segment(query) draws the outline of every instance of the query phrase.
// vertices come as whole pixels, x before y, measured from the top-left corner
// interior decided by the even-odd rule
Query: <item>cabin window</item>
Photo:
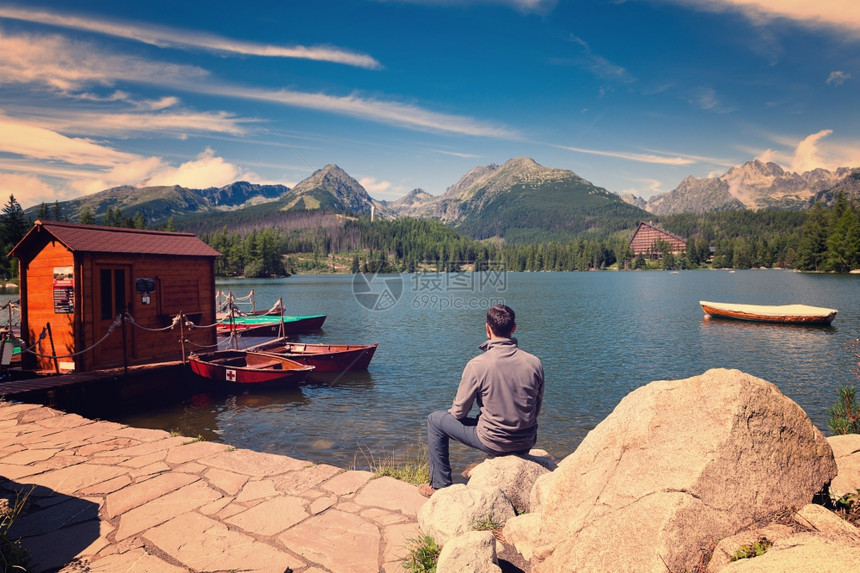
[[[100,269],[101,318],[104,320],[113,320],[117,315],[126,311],[126,278],[124,269]]]

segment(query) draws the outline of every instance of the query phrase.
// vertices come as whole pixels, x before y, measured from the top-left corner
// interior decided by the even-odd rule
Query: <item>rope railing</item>
[[[239,297],[235,296],[232,292],[224,293],[220,289],[216,295],[216,300],[217,312],[222,312],[233,311],[239,314],[247,314],[237,306],[237,303],[245,303],[250,305],[252,314],[256,310],[255,297],[255,291],[252,289],[247,296]]]
[[[162,328],[151,328],[145,327],[135,322],[134,317],[128,313],[124,313],[124,316],[127,322],[140,329],[149,332],[164,332],[171,330],[180,325],[180,321],[185,318],[184,326],[189,326],[193,324],[181,313],[177,314],[172,320],[170,325]]]
[[[87,348],[73,353],[63,355],[45,354],[35,350],[49,334],[49,325],[44,326],[35,343],[28,347],[22,347],[22,351],[40,358],[54,359],[65,358],[72,358],[93,350],[110,337],[116,329],[122,326],[124,322],[128,323],[137,328],[145,331],[154,333],[170,331],[181,325],[189,329],[200,329],[218,327],[218,322],[208,325],[197,325],[181,312],[172,318],[170,325],[160,328],[149,328],[137,323],[132,315],[128,313],[122,313],[117,315],[116,319],[112,322],[104,336]],[[216,348],[222,344],[218,343],[214,345],[201,345],[187,339],[181,341],[201,349]],[[238,337],[232,332],[227,341]],[[4,305],[0,310],[6,307]]]
[[[58,358],[69,358],[78,356],[94,349],[108,338],[116,328],[122,325],[123,314],[120,314],[109,327],[107,333],[98,341],[86,349],[74,353],[63,355],[51,355],[39,353],[31,350],[41,343],[47,335],[47,326],[43,328],[38,340],[30,347],[22,350],[22,352],[27,352],[41,358],[57,359]]]

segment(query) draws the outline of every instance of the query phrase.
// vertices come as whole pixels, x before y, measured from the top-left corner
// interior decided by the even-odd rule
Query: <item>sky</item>
[[[646,198],[675,189],[685,177],[717,176],[756,157],[800,173],[816,168],[860,167],[860,3],[855,0],[319,0],[181,2],[157,0],[139,2],[0,0],[0,204],[12,193],[23,208],[72,199],[117,186],[176,185],[192,188],[219,187],[237,181],[292,186],[328,164],[337,164],[380,200],[394,200],[417,188],[438,196],[473,168],[527,156],[544,166],[566,169],[609,191]]]

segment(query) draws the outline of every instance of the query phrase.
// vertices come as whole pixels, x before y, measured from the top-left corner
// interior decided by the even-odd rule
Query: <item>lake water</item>
[[[241,280],[219,281],[217,287],[243,297],[253,288],[258,308],[267,308],[282,296],[289,314],[327,314],[322,331],[298,337],[302,342],[380,343],[368,371],[336,376],[292,390],[229,394],[201,392],[176,405],[153,411],[124,414],[120,421],[137,426],[165,429],[241,447],[346,467],[366,467],[369,457],[406,452],[424,441],[426,416],[431,410],[449,408],[463,368],[485,337],[483,325],[487,306],[501,301],[516,309],[520,347],[542,358],[546,375],[546,390],[537,446],[561,457],[573,451],[588,431],[605,418],[627,393],[654,380],[686,378],[716,367],[736,368],[772,382],[804,408],[818,428],[828,435],[826,409],[835,402],[839,385],[857,384],[856,359],[844,344],[860,336],[860,275],[815,275],[773,270],[744,271],[610,272],[389,275],[309,275],[259,281]],[[705,319],[698,300],[763,304],[799,303],[839,309],[838,317],[830,327],[783,326]],[[699,425],[695,411],[673,413]]]

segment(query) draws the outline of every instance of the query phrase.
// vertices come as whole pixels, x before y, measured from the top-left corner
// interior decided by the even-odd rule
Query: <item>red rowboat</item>
[[[188,358],[188,363],[195,374],[214,381],[238,384],[261,384],[298,385],[315,367],[299,363],[282,355],[240,350],[221,350],[207,353],[191,354]]]
[[[700,305],[708,317],[726,318],[740,320],[789,324],[816,325],[829,325],[837,315],[837,309],[809,306],[800,304],[784,305],[754,305],[700,301]]]
[[[284,356],[292,360],[315,367],[315,373],[324,372],[336,372],[366,370],[379,344],[366,345],[344,344],[310,344],[275,340],[252,348],[253,351],[263,351]]]

